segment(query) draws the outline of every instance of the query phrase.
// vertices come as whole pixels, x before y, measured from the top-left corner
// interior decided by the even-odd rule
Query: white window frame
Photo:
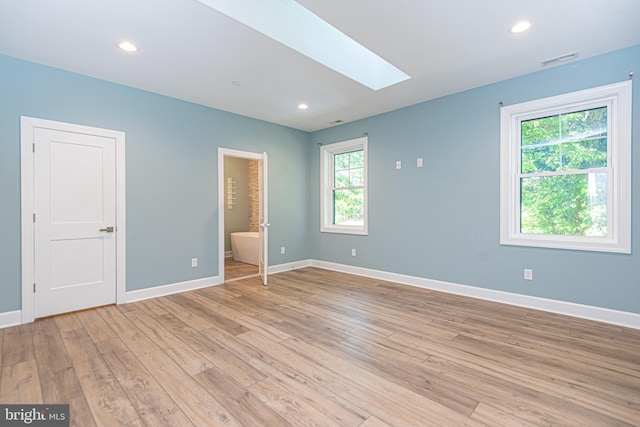
[[[500,161],[500,241],[501,245],[511,245],[619,253],[631,253],[631,133],[632,121],[631,112],[632,84],[630,80],[623,82],[508,106],[501,108]],[[520,131],[522,121],[545,117],[567,111],[591,108],[608,105],[608,135],[609,139],[607,173],[607,237],[597,237],[524,234],[520,232]]]
[[[368,191],[368,139],[366,136],[350,140],[321,146],[320,158],[321,162],[320,168],[321,174],[321,232],[349,234],[364,235],[368,235],[368,199],[367,195]],[[364,150],[363,191],[363,211],[364,216],[363,225],[339,225],[333,224],[333,199],[332,195],[333,191],[334,165],[333,158],[335,155],[358,150]]]

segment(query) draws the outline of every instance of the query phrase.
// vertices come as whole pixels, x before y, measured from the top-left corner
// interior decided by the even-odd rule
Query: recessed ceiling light
[[[202,3],[240,22],[339,73],[373,90],[379,90],[406,80],[411,77],[387,61],[354,40],[294,0],[265,1],[261,0],[198,0]]]
[[[123,50],[129,52],[134,52],[138,51],[138,48],[132,43],[128,41],[125,41],[118,43],[118,47]]]
[[[308,109],[308,105],[304,103],[301,103],[297,105],[298,109],[303,110],[304,110]]]
[[[509,29],[510,34],[511,33],[520,33],[528,30],[532,26],[531,22],[524,20],[518,22]]]

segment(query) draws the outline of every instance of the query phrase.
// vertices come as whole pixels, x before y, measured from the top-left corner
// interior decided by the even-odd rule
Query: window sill
[[[320,231],[323,233],[346,234],[355,235],[368,235],[368,232],[366,228],[358,227],[360,228],[345,227],[336,226],[332,227],[322,227]]]
[[[539,236],[515,237],[509,237],[501,238],[500,244],[506,246],[519,246],[573,250],[613,253],[630,254],[631,252],[630,243],[614,241],[609,239],[595,238],[585,238],[579,239],[560,236]]]

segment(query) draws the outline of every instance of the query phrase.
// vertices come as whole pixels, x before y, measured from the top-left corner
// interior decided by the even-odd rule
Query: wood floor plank
[[[621,421],[598,412],[564,400],[522,384],[516,379],[512,379],[507,371],[503,376],[478,367],[475,363],[433,356],[424,364],[429,364],[446,372],[448,378],[461,384],[461,388],[470,393],[475,394],[481,403],[487,403],[496,411],[504,412],[514,418],[535,424],[575,426],[596,425],[608,426],[615,425],[628,425]]]
[[[98,349],[117,380],[124,390],[132,404],[146,425],[155,426],[188,426],[193,425],[186,416],[155,379],[143,366],[135,356],[119,338],[114,338],[107,340],[103,340],[97,344]]]
[[[83,326],[78,317],[77,316],[76,312],[70,312],[72,313],[67,313],[54,316],[53,318],[55,321],[60,332],[68,331],[69,330],[82,328]]]
[[[167,314],[169,313],[176,317],[195,330],[204,330],[216,326],[214,319],[200,313],[190,310],[188,305],[182,305],[173,301],[171,298],[157,298],[156,303],[163,308]],[[186,294],[191,294],[194,292],[190,292]]]
[[[157,345],[183,369],[191,375],[201,372],[211,367],[211,363],[194,349],[190,347],[156,321],[144,312],[137,310],[125,314],[126,317],[145,333],[147,337]],[[163,314],[168,314],[164,311]]]
[[[320,303],[320,299],[318,303],[309,303],[305,301],[298,301],[288,298],[280,293],[276,292],[274,301],[278,301],[280,305],[291,307],[300,312],[295,316],[299,316],[306,312],[312,314],[315,318],[324,319],[330,318],[335,328],[339,331],[365,335],[378,334],[382,336],[387,336],[394,332],[369,322],[361,320],[352,316],[345,315],[338,311],[334,310],[329,306]],[[282,337],[282,339],[286,339],[290,337]]]
[[[471,417],[476,420],[483,422],[488,425],[507,425],[511,426],[534,427],[539,426],[539,419],[535,423],[516,416],[512,413],[507,412],[483,403],[480,403],[473,413]]]
[[[56,373],[62,370],[69,369],[72,365],[63,343],[56,323],[53,318],[37,320],[33,325],[35,330],[33,336],[35,356],[40,367],[48,373]]]
[[[158,351],[139,356],[139,359],[144,366],[162,386],[195,426],[209,426],[213,425],[228,426],[242,426],[233,415],[216,400],[190,375],[186,372],[162,351]]]
[[[416,362],[392,352],[385,352],[379,347],[362,345],[362,341],[357,344],[349,340],[333,345],[327,345],[315,344],[323,349],[380,377],[393,382],[431,400],[465,415],[471,415],[479,402],[467,394],[458,384],[443,376],[436,370],[420,362]]]
[[[292,425],[288,421],[253,394],[234,382],[219,370],[215,368],[211,368],[194,376],[201,386],[205,389],[218,401],[237,418],[240,423],[244,426],[253,426],[257,427],[268,426],[280,426],[284,427]]]
[[[222,303],[218,302],[206,297],[202,294],[197,292],[189,292],[184,294],[185,297],[189,299],[206,305],[220,314],[244,326],[249,330],[257,331],[269,338],[278,341],[292,337],[290,335],[268,324],[232,308]]]
[[[131,306],[131,312],[134,307],[140,311],[146,313],[152,317],[161,316],[167,312],[164,308],[157,303],[156,299],[149,299],[145,300],[137,301],[127,305]]]
[[[390,425],[384,422],[378,418],[374,416],[371,416],[368,418],[358,427],[391,427]]]
[[[211,319],[215,322],[215,326],[232,335],[237,335],[250,330],[243,325],[217,312],[207,304],[203,304],[180,294],[175,294],[168,297],[173,301],[184,306],[188,306],[190,311],[201,314]]]
[[[363,409],[389,423],[397,425],[416,426],[469,425],[475,424],[462,416],[456,415],[437,404],[426,399],[415,398],[408,390],[403,390],[400,395],[393,395],[398,388],[391,383],[376,378],[370,374],[339,362],[341,366],[334,370],[333,362],[339,360],[333,357],[329,362],[318,359],[318,355],[320,351],[314,348],[310,353],[299,354],[284,342],[276,343],[268,341],[259,335],[250,332],[239,336],[243,341],[280,360],[289,360],[290,366],[295,365],[297,370],[309,373],[325,387],[333,391],[344,399],[354,402]],[[456,420],[448,419],[448,414]]]
[[[238,278],[242,278],[259,274],[258,266],[241,262],[235,261],[233,257],[225,257],[225,263],[224,267],[225,275],[225,281],[233,280],[237,280]]]
[[[99,310],[104,307],[100,307],[93,309],[80,311],[76,313],[77,317],[84,328],[95,343],[115,337],[115,335],[113,331],[105,321],[101,315]]]
[[[122,312],[116,306],[106,306],[95,309],[118,337],[124,342],[130,351],[137,355],[144,354],[158,350],[158,346],[132,322],[124,316]]]
[[[120,385],[114,377],[87,332],[83,329],[74,329],[62,332],[62,339],[73,364],[73,366],[96,423],[102,426],[131,424],[137,420],[139,416]]]
[[[25,324],[9,328],[5,330],[2,351],[2,366],[5,367],[32,360],[34,359],[33,332],[33,324]]]
[[[628,395],[627,406],[633,407],[640,410],[640,393],[636,393],[640,378],[632,370],[620,368],[614,365],[599,367],[593,363],[594,359],[580,360],[579,350],[569,354],[565,357],[558,356],[551,351],[546,351],[538,349],[524,349],[520,346],[514,346],[509,341],[499,342],[492,340],[487,341],[480,337],[470,337],[462,335],[456,338],[456,343],[464,342],[467,346],[477,349],[486,349],[485,353],[492,354],[497,350],[510,359],[520,361],[518,365],[512,365],[513,369],[517,369],[533,377],[546,380],[553,376],[556,387],[563,386],[571,389],[573,394],[578,388],[589,395],[593,394],[600,395],[605,401],[610,394],[617,395],[624,394]]]
[[[96,423],[77,375],[75,369],[72,367],[52,374],[45,372],[47,371],[39,368],[41,386],[43,395],[43,403],[50,404],[70,404],[70,425],[73,426],[85,427],[96,426]]]
[[[619,396],[621,391],[610,385],[607,389],[586,383],[568,373],[564,375],[557,367],[541,358],[536,361],[532,358],[518,357],[523,355],[508,350],[505,346],[498,346],[494,343],[481,345],[481,341],[459,336],[457,342],[467,340],[460,350],[477,355],[479,358],[487,357],[486,352],[483,356],[483,348],[490,349],[489,357],[494,358],[497,353],[504,355],[499,360],[504,369],[513,379],[517,379],[534,388],[557,398],[587,407],[595,407],[602,413],[629,423],[635,422],[635,416],[627,417],[624,412],[630,407],[640,411],[640,407],[637,403],[638,395],[633,393],[633,390],[626,390],[629,394],[626,402],[615,402],[616,398],[611,399],[609,395],[610,391],[615,396]],[[518,359],[518,364],[514,363]]]
[[[267,405],[289,421],[292,425],[299,426],[323,426],[332,427],[340,425],[327,416],[298,397],[268,378],[267,378],[247,388],[251,393],[255,395]]]
[[[70,426],[95,426],[96,424],[72,363],[62,340],[57,322],[52,318],[39,319],[34,323],[35,333],[33,339],[40,384],[44,403],[49,404],[69,404],[73,411],[73,416],[70,420]]]
[[[37,364],[34,358],[25,361],[2,367],[2,383],[0,386],[0,401],[4,404],[39,404],[43,403],[42,396],[42,392],[39,379]]]
[[[318,346],[294,339],[283,341],[285,346],[293,350],[309,355],[313,355],[313,360],[318,363],[345,377],[351,377],[356,382],[373,392],[384,395],[397,404],[404,407],[408,410],[430,417],[432,422],[442,425],[476,425],[466,415],[446,407],[437,402],[422,396],[394,382],[379,376],[366,369],[362,368],[350,360],[343,359],[328,352]]]
[[[586,410],[581,406],[563,398],[554,391],[555,385],[552,381],[547,386],[542,382],[497,363],[493,359],[504,360],[498,348],[492,358],[481,357],[474,355],[475,349],[470,352],[452,347],[452,342],[441,342],[397,333],[390,338],[412,343],[429,351],[432,355],[425,363],[432,363],[437,362],[440,367],[447,366],[447,371],[452,371],[456,377],[460,376],[477,390],[481,390],[483,394],[497,396],[491,404],[510,412],[506,407],[512,407],[525,418],[529,417],[540,420],[544,419],[551,424],[568,423],[562,420],[568,417],[574,425],[589,425],[593,419],[607,419],[613,422],[616,418],[600,413]],[[455,370],[460,366],[465,367],[466,371]],[[467,373],[466,378],[461,372]],[[512,399],[511,395],[517,398]]]
[[[304,399],[308,403],[321,410],[341,425],[357,425],[370,416],[368,412],[335,394],[293,367],[289,365],[290,360],[283,360],[274,358],[247,344],[243,341],[234,337],[225,337],[221,341],[224,346],[240,357],[244,357],[251,365],[283,387]]]
[[[212,332],[208,330],[202,331],[197,331],[191,328],[178,319],[169,314],[167,314],[158,318],[158,322],[166,328],[209,361],[211,366],[215,367],[223,371],[232,379],[242,387],[246,387],[265,378],[264,374],[258,371],[220,345],[214,340],[209,337],[214,337],[217,330]]]

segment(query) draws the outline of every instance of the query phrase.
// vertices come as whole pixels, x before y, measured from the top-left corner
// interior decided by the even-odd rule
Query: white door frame
[[[224,157],[232,157],[253,160],[266,160],[266,153],[258,153],[218,147],[218,214],[218,236],[219,246],[218,250],[219,256],[219,277],[220,283],[224,283],[225,279],[224,275],[225,257],[225,192],[224,187],[225,183],[224,172]],[[265,255],[265,271],[268,271],[268,260],[266,252]],[[265,229],[265,239],[269,240],[267,232]],[[267,194],[264,195],[264,200],[267,200]],[[267,206],[265,201],[264,207],[266,210]],[[267,190],[265,187],[265,193]]]
[[[116,237],[116,303],[125,302],[126,284],[125,265],[126,233],[125,160],[125,133],[123,132],[22,116],[21,121],[21,224],[22,258],[22,300],[21,307],[22,323],[28,323],[35,320],[35,299],[33,290],[34,286],[35,268],[34,250],[35,250],[33,217],[34,211],[34,196],[34,154],[33,150],[35,129],[40,128],[102,136],[115,139],[116,148],[116,224],[117,230]]]

